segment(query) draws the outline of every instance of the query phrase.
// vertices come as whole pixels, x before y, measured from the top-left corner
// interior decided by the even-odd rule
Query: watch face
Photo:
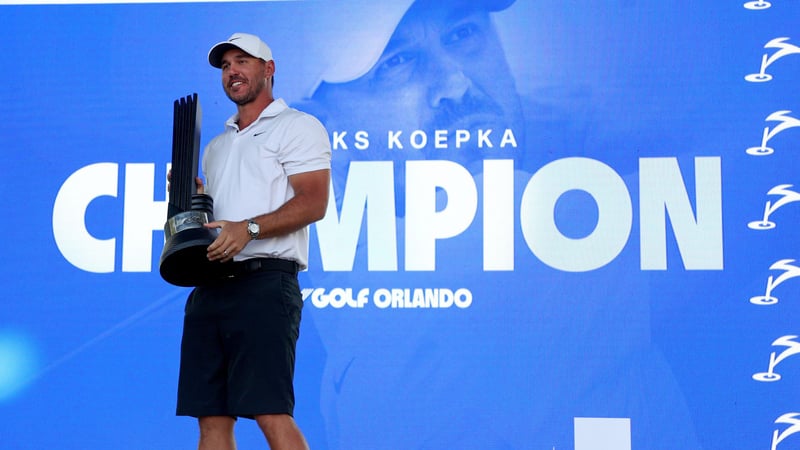
[[[260,231],[260,227],[257,223],[250,221],[252,222],[249,222],[247,227],[248,231],[250,234],[252,239],[256,239],[257,238]]]

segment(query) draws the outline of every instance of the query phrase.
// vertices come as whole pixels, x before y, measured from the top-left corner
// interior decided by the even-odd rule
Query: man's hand
[[[233,260],[234,256],[241,252],[251,239],[247,229],[247,221],[234,222],[221,220],[208,223],[204,225],[206,228],[215,229],[220,229],[219,235],[213,243],[209,245],[207,252],[207,256],[210,261],[214,261],[227,262]]]
[[[204,192],[204,185],[202,180],[199,176],[195,178],[195,179],[197,194],[203,194]],[[167,176],[168,181],[167,186],[168,192],[170,191],[171,187],[171,170],[169,170]]]

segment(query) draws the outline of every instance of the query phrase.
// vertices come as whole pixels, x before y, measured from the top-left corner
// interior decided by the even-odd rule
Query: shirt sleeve
[[[319,120],[309,114],[298,112],[296,116],[291,119],[287,127],[284,143],[281,147],[279,157],[285,171],[288,176],[300,173],[324,169],[330,169],[331,153],[331,146],[327,131]]]

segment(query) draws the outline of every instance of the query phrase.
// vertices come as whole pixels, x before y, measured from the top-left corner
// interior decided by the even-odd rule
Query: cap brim
[[[221,68],[222,64],[222,58],[225,53],[229,50],[233,48],[240,48],[226,41],[223,41],[213,46],[209,52],[208,56],[208,60],[211,65],[216,68]]]

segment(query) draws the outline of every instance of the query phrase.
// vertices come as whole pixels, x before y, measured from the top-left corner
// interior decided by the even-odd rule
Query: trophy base
[[[167,282],[174,285],[186,287],[198,286],[219,279],[222,275],[222,263],[209,261],[207,257],[207,248],[216,238],[216,232],[203,226],[210,218],[207,213],[200,211],[187,211],[170,218],[165,226],[166,241],[163,249],[159,267],[161,276]]]

